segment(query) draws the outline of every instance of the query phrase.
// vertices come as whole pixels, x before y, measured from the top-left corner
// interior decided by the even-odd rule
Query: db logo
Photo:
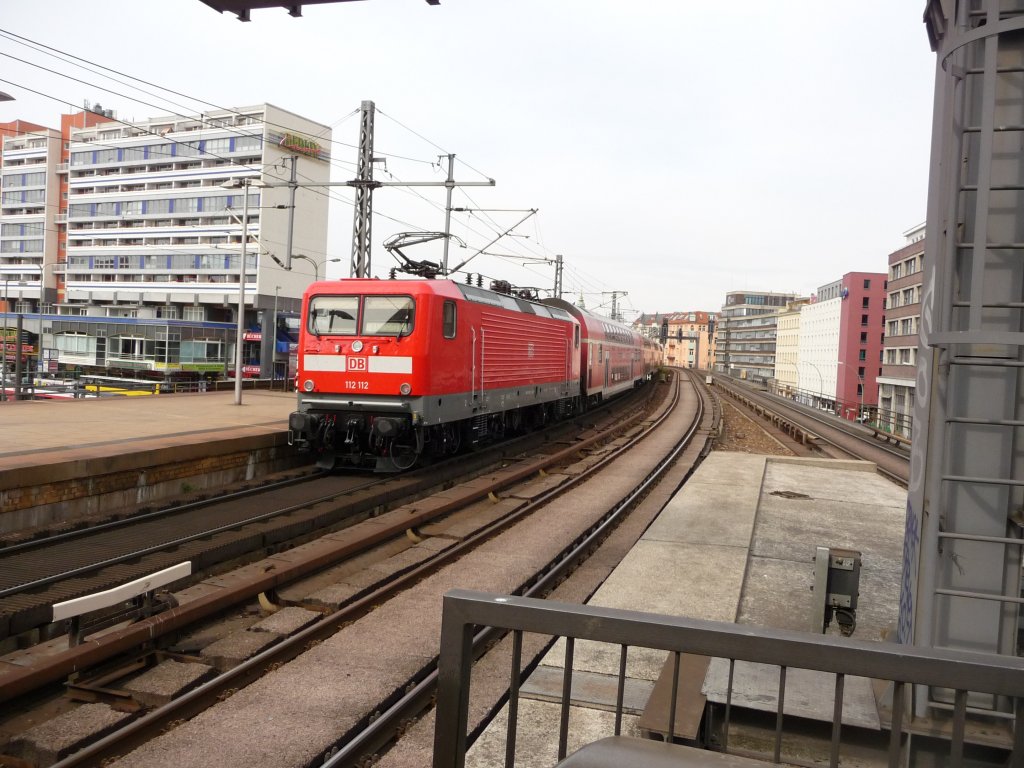
[[[349,356],[347,363],[347,370],[352,371],[366,371],[366,358],[361,358],[353,357]]]

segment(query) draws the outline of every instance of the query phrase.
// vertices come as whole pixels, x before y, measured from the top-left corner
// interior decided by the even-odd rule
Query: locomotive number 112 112
[[[346,389],[365,390],[369,389],[369,381],[364,381],[346,380],[344,384]]]

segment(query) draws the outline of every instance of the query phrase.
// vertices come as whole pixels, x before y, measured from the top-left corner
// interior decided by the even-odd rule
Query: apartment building
[[[777,312],[776,327],[776,348],[773,390],[778,394],[788,397],[795,397],[799,386],[798,366],[799,354],[799,334],[802,307],[810,302],[810,298],[799,298],[787,303],[785,307]]]
[[[700,369],[704,370],[709,369],[713,353],[712,341],[714,332],[715,314],[702,311],[668,313],[662,316],[662,331],[660,335],[664,348],[664,360],[666,365]]]
[[[886,281],[886,273],[851,272],[834,282],[821,286],[810,302],[801,308],[797,362],[800,397],[806,402],[831,411],[845,418],[856,419],[860,414],[874,409],[877,402],[877,378],[881,371]]]
[[[59,197],[57,169],[60,156],[60,133],[53,129],[33,125],[14,129],[3,138],[0,180],[0,270],[4,283],[3,306],[12,305],[18,311],[28,311],[46,298],[45,269],[56,262],[58,247],[57,232],[53,224]]]
[[[796,298],[794,294],[776,293],[759,293],[741,291],[727,293],[726,301],[716,319],[714,335],[715,355],[714,370],[729,375],[759,383],[766,383],[774,377],[777,321],[777,310]]]
[[[914,401],[925,243],[925,225],[921,224],[903,233],[907,244],[888,255],[888,283],[886,305],[886,329],[881,371],[879,379],[878,424],[886,426],[892,433],[911,438]]]
[[[166,116],[127,124],[106,111],[65,116],[61,132],[46,130],[4,140],[4,190],[0,250],[35,268],[36,292],[26,285],[12,292],[14,307],[39,337],[40,356],[62,368],[140,370],[155,374],[232,374],[238,310],[244,324],[243,375],[270,375],[274,362],[277,313],[297,309],[302,292],[315,275],[325,274],[328,196],[315,186],[329,182],[331,128],[267,104],[188,116]],[[293,162],[297,165],[294,207],[287,182]],[[302,254],[289,272],[282,268],[291,243],[291,254]],[[40,228],[55,237],[33,238]]]

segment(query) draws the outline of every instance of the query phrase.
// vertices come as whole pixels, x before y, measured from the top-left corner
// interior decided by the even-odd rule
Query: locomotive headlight
[[[313,380],[308,379],[303,382],[303,390],[306,392],[312,392],[315,386]]]
[[[354,340],[350,348],[355,352],[360,352],[363,348],[363,342],[359,340]]]
[[[411,392],[411,385],[407,383],[402,383],[400,386],[400,393],[404,396],[408,396]]]

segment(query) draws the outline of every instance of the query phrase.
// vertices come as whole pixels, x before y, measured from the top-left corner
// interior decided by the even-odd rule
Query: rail
[[[629,649],[653,649],[670,653],[678,679],[682,654],[697,654],[728,662],[723,722],[718,723],[717,752],[729,753],[729,739],[736,679],[748,662],[779,666],[778,689],[774,692],[775,722],[772,763],[782,762],[787,672],[794,681],[804,669],[834,681],[828,760],[832,768],[839,766],[843,734],[863,730],[844,724],[844,688],[859,677],[888,683],[889,711],[886,764],[892,768],[907,764],[911,733],[920,735],[934,761],[958,768],[965,764],[965,748],[973,750],[973,739],[965,738],[969,697],[975,713],[979,696],[1001,704],[988,726],[990,732],[1002,729],[1004,743],[995,746],[1006,760],[1003,765],[1020,766],[1024,761],[1024,729],[1015,722],[1024,694],[1024,658],[918,648],[882,642],[870,642],[647,613],[453,589],[443,599],[433,768],[461,768],[465,765],[473,635],[484,627],[513,632],[506,740],[506,768],[514,767],[517,744],[517,715],[522,663],[515,649],[521,647],[523,632],[566,638],[558,743],[558,761],[566,757],[575,640],[588,640],[619,646],[618,694],[612,743],[621,764],[643,764],[647,740],[622,736],[623,694]],[[927,718],[911,716],[912,685],[929,685],[951,690],[949,707],[929,710]],[[715,765],[715,753],[674,744],[675,704],[668,715],[667,741],[681,756],[676,765]],[[607,754],[593,764],[577,758],[572,765],[601,765]]]
[[[819,442],[820,436],[786,415],[748,396],[728,384],[723,384],[720,379],[717,385],[719,390],[725,393],[790,436],[795,441],[807,445],[813,445]]]

